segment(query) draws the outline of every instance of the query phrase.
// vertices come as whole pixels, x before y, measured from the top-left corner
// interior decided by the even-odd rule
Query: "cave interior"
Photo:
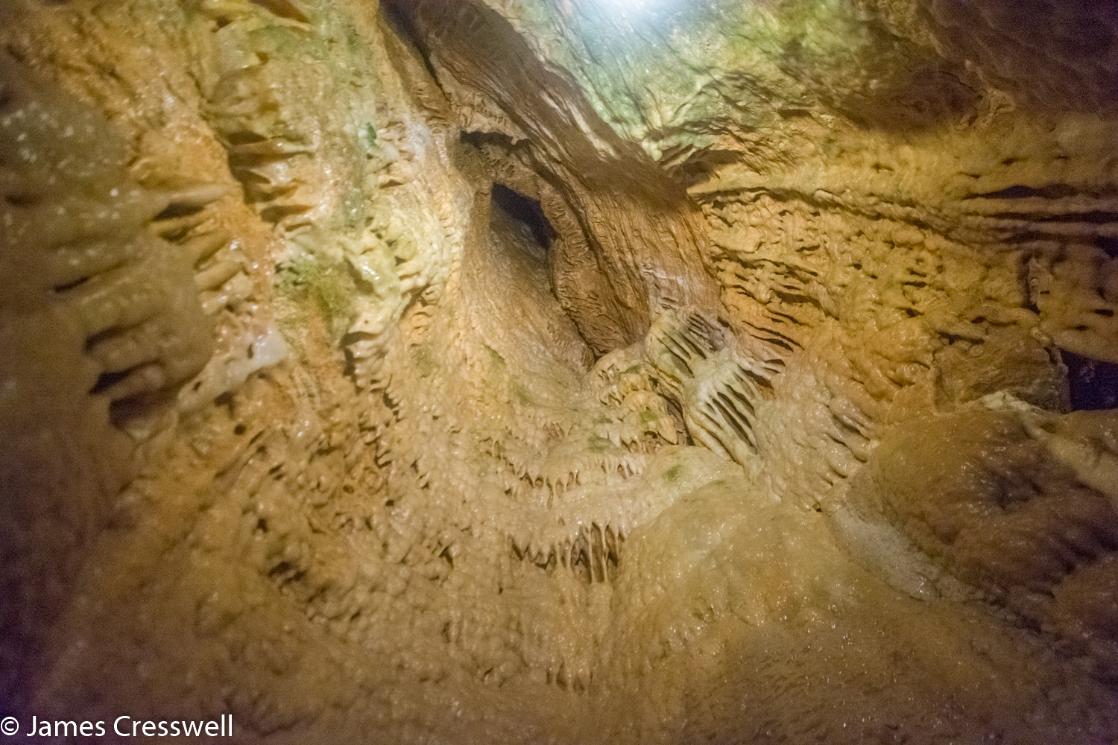
[[[100,742],[162,741],[163,730],[114,731],[117,716],[155,723],[232,718],[237,743],[487,743],[1100,745],[1118,740],[1118,2],[1102,0],[2,0],[0,15],[0,714],[44,723],[26,742],[74,742],[76,722],[108,722]]]

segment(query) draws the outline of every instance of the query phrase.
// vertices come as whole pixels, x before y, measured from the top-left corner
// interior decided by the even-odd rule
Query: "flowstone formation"
[[[1106,743],[1118,741],[1118,13],[1110,3],[940,0],[6,0],[0,7],[0,702],[21,720],[212,719],[229,712],[242,743]]]

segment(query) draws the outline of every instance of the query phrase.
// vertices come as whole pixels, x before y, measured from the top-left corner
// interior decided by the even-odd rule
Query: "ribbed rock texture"
[[[0,16],[0,691],[7,713],[53,719],[234,717],[238,743],[1104,743],[1118,739],[1118,10],[1111,2],[991,0],[3,0]]]

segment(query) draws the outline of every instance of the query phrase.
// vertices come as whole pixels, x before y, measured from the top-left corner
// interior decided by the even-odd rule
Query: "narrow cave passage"
[[[161,741],[160,722],[233,722],[236,743],[512,743],[684,745],[695,743],[1097,743],[1118,741],[1118,257],[1118,18],[1105,3],[905,0],[499,0],[131,0],[77,3],[6,0],[0,7],[0,655],[0,715],[49,727],[26,740],[72,739],[83,721],[106,743],[121,713],[155,728],[127,741]]]
[[[556,235],[538,201],[525,196],[502,184],[493,184],[492,195],[492,201],[494,208],[502,210],[505,214],[521,223],[530,233],[536,245],[545,251],[549,249]]]
[[[1068,352],[1062,352],[1061,357],[1068,370],[1070,405],[1073,410],[1106,410],[1118,408],[1118,365],[1082,357]]]

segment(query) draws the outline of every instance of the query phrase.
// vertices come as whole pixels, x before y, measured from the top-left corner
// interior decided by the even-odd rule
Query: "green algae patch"
[[[301,257],[279,266],[276,277],[276,289],[281,296],[299,306],[316,310],[332,336],[340,337],[353,319],[356,286],[350,274],[341,266],[324,264],[311,258]]]

